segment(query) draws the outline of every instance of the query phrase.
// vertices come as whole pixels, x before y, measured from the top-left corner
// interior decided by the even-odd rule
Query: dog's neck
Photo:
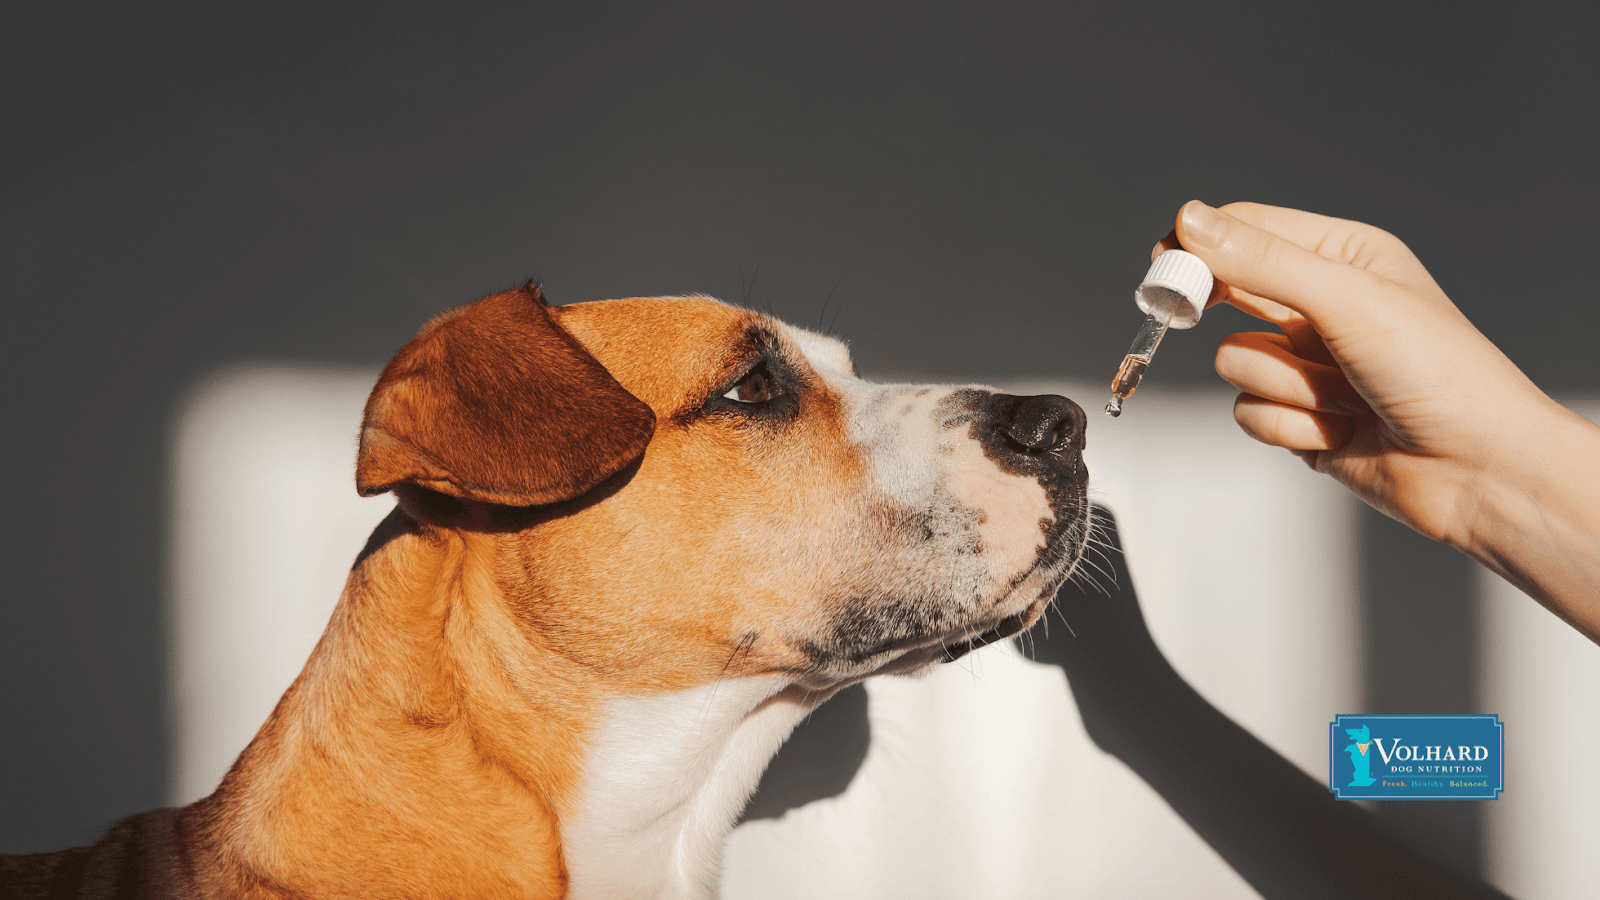
[[[741,678],[667,695],[610,700],[588,746],[578,809],[562,826],[573,900],[596,898],[714,898],[720,873],[721,846],[768,762],[797,723],[827,697],[769,678]]]
[[[229,848],[196,861],[203,880],[220,895],[350,897],[714,897],[722,843],[766,764],[793,726],[822,699],[774,679],[740,678],[662,696],[619,697],[588,674],[539,657],[517,633],[494,582],[493,536],[423,531],[397,511],[381,528],[351,576],[331,624],[303,672],[215,794],[195,807],[191,818],[204,846]]]

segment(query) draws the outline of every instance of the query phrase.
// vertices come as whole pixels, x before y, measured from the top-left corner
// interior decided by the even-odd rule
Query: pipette
[[[1105,408],[1107,414],[1116,418],[1121,414],[1123,402],[1134,393],[1161,340],[1169,328],[1186,329],[1198,324],[1212,288],[1213,277],[1205,263],[1193,255],[1181,250],[1166,250],[1155,259],[1135,294],[1135,302],[1147,315],[1113,380],[1111,398]]]

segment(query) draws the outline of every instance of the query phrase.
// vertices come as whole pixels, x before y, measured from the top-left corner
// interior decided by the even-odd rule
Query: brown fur
[[[256,898],[561,898],[568,890],[561,827],[579,813],[584,756],[607,700],[683,690],[731,676],[777,674],[820,696],[871,669],[857,659],[840,672],[820,669],[815,642],[874,589],[921,600],[923,575],[884,544],[919,545],[933,537],[923,514],[863,495],[867,462],[848,438],[843,402],[772,320],[704,298],[618,300],[549,308],[532,286],[488,298],[433,320],[384,370],[366,407],[356,477],[362,495],[393,491],[400,502],[357,561],[327,630],[306,666],[213,795],[154,823],[164,871],[184,876],[149,896]],[[784,368],[788,415],[767,415],[719,398],[759,361]],[[945,653],[933,632],[925,645],[894,664],[925,665]],[[984,630],[1007,613],[979,609],[974,620],[953,623],[954,632]],[[1037,617],[1042,601],[1027,609],[1022,626]]]
[[[639,456],[650,437],[653,418],[649,409],[625,391],[598,363],[554,323],[537,287],[527,286],[435,318],[384,369],[366,407],[357,470],[358,491],[366,497],[409,482],[454,496],[490,502],[530,505],[570,499],[583,493]]]
[[[585,732],[605,696],[679,689],[734,674],[795,670],[806,661],[782,636],[819,577],[788,522],[835,518],[860,463],[844,452],[835,407],[820,379],[810,378],[808,429],[782,435],[687,416],[751,358],[746,333],[761,317],[708,300],[631,300],[546,309],[533,291],[523,290],[491,298],[432,322],[386,369],[369,402],[357,474],[363,494],[394,487],[402,501],[353,572],[330,627],[304,671],[214,795],[185,813],[200,835],[195,864],[208,894],[247,897],[561,897],[566,886],[558,828],[574,804]],[[480,503],[508,499],[572,501],[522,512]],[[609,497],[604,479],[631,465],[626,490]]]

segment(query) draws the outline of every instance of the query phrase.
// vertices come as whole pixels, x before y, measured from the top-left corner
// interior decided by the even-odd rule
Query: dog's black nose
[[[1036,455],[1070,449],[1077,451],[1083,450],[1086,420],[1083,410],[1073,401],[1059,395],[1041,395],[1026,397],[1004,395],[994,398],[1001,403],[999,421],[994,426],[1014,452]]]

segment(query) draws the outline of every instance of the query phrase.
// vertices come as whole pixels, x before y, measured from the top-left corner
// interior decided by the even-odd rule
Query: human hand
[[[1215,358],[1218,374],[1242,391],[1235,405],[1235,420],[1251,437],[1295,452],[1314,469],[1334,477],[1368,503],[1427,536],[1469,552],[1594,637],[1600,634],[1600,610],[1576,608],[1579,600],[1592,602],[1600,588],[1594,548],[1600,541],[1593,503],[1578,499],[1597,491],[1593,451],[1600,446],[1600,430],[1553,402],[1464,317],[1401,240],[1373,226],[1282,208],[1235,202],[1218,211],[1194,200],[1181,209],[1175,230],[1155,251],[1180,245],[1206,262],[1218,280],[1211,302],[1225,301],[1281,328],[1283,333],[1241,333],[1225,337]]]
[[[1402,241],[1375,227],[1300,211],[1246,203],[1230,204],[1218,212],[1194,200],[1180,211],[1175,239],[1210,266],[1219,283],[1211,302],[1225,301],[1283,329],[1283,333],[1238,333],[1224,339],[1215,358],[1218,373],[1242,392],[1235,405],[1235,419],[1250,437],[1292,450],[1316,470],[1335,477],[1368,503],[1432,538],[1460,545],[1463,527],[1470,527],[1486,476],[1511,462],[1495,458],[1509,435],[1555,405],[1461,314]]]

